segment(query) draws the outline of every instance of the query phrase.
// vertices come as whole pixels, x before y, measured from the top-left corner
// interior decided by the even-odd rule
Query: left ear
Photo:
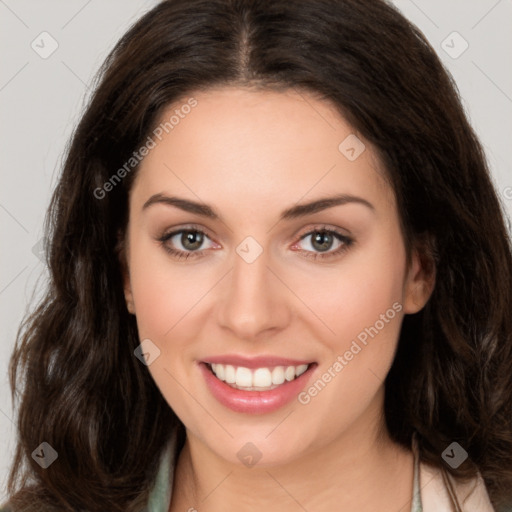
[[[411,259],[404,285],[404,289],[403,310],[405,314],[413,314],[419,312],[426,304],[430,298],[435,287],[436,275],[436,268],[433,244],[430,240],[424,240],[416,243],[412,251]]]

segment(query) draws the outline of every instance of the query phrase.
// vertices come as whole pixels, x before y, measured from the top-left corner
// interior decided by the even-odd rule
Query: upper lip
[[[231,354],[230,354],[207,357],[201,362],[213,364],[224,364],[252,369],[265,367],[288,366],[297,366],[305,364],[311,365],[312,361],[287,358],[283,358],[275,355],[265,355],[254,357],[250,357]]]

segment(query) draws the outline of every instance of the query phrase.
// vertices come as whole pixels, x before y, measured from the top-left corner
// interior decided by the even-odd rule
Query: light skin
[[[129,311],[136,315],[140,339],[149,338],[162,352],[148,368],[164,397],[186,427],[187,440],[177,462],[170,512],[185,511],[193,507],[200,511],[325,511],[340,510],[408,512],[412,493],[412,454],[392,442],[384,426],[384,379],[393,361],[403,316],[418,312],[428,300],[434,281],[414,249],[408,266],[395,197],[372,146],[360,136],[366,148],[354,162],[349,160],[337,147],[354,129],[325,101],[298,91],[275,92],[226,87],[196,93],[197,106],[152,149],[141,165],[130,193],[126,251],[125,294]],[[306,406],[296,400],[269,414],[236,413],[218,402],[209,391],[197,364],[210,356],[228,354],[251,356],[266,354],[317,362],[305,390],[323,375],[366,327],[372,326],[397,302],[402,308]],[[193,227],[206,232],[198,257],[178,260],[167,252],[158,238],[167,233]],[[299,217],[279,220],[283,210],[337,194],[351,195],[370,203],[349,202]],[[156,193],[208,204],[220,217],[213,219],[159,202],[143,207]],[[250,235],[264,250],[251,264],[238,255],[235,248]],[[318,229],[336,230],[353,241],[348,246],[333,236],[324,253],[314,241]],[[247,442],[253,443],[263,455],[256,465],[248,469],[236,455]],[[193,254],[194,244],[184,245],[180,234],[165,242],[165,246]],[[324,259],[307,257],[313,255],[333,255]]]

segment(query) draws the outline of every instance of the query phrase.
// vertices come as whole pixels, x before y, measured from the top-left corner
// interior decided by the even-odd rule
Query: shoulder
[[[480,475],[469,481],[463,483],[456,480],[446,472],[421,462],[420,467],[420,482],[422,503],[424,512],[438,512],[451,511],[453,501],[458,502],[463,512],[495,512],[490,500],[484,481]]]

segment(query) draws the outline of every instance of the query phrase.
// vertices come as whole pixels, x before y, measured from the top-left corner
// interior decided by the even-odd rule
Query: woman
[[[105,61],[97,88],[75,134],[48,214],[50,285],[46,298],[23,326],[11,363],[11,389],[22,389],[19,412],[19,441],[10,480],[8,510],[210,511],[219,510],[433,510],[505,510],[512,502],[511,249],[500,205],[493,189],[482,149],[465,117],[453,83],[424,37],[391,6],[376,0],[313,1],[173,0],[160,3],[131,28]]]

